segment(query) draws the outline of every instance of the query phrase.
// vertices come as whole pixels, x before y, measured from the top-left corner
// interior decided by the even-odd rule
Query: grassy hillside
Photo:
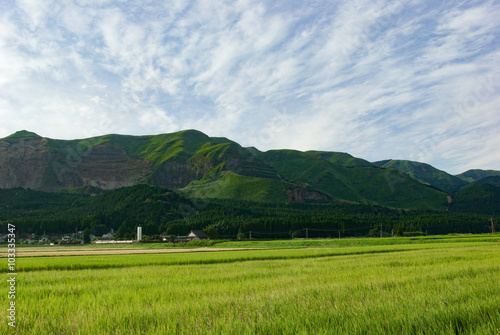
[[[362,167],[346,169],[346,174],[354,187],[359,190],[360,194],[371,202],[385,206],[400,208],[421,209],[444,210],[446,206],[446,197],[443,192],[422,184],[403,173],[394,169],[382,169],[374,167]]]
[[[362,202],[363,199],[358,192],[349,182],[347,176],[343,173],[346,169],[339,165],[334,164],[322,158],[318,155],[308,152],[303,152],[292,150],[272,150],[260,154],[258,157],[278,171],[281,176],[288,180],[306,184],[314,188],[325,192],[335,199],[357,202]]]
[[[238,143],[222,137],[210,137],[196,130],[187,130],[168,134],[145,136],[133,136],[113,134],[78,140],[60,140],[46,139],[27,131],[21,131],[1,140],[9,143],[1,146],[0,180],[5,188],[20,187],[52,191],[69,188],[78,193],[82,187],[89,194],[99,194],[90,188],[112,189],[145,183],[170,189],[181,189],[186,196],[219,199],[230,199],[277,203],[287,202],[334,201],[380,205],[406,209],[446,210],[446,194],[438,190],[450,193],[459,189],[469,182],[423,163],[391,160],[372,163],[346,153],[321,151],[272,150],[267,152],[261,152],[255,148],[243,148]],[[465,178],[476,178],[498,172],[494,171],[471,170],[463,174]],[[21,141],[31,141],[33,145],[15,145]]]
[[[10,143],[13,143],[19,141],[23,141],[35,139],[40,139],[41,137],[35,133],[24,130],[20,130],[13,134],[1,139],[0,140],[6,141]]]
[[[273,150],[261,154],[257,156],[276,169],[280,175],[289,180],[303,183],[327,193],[335,199],[357,202],[374,203],[399,208],[422,208],[444,210],[446,199],[443,193],[414,181],[403,173],[390,169],[382,169],[374,167],[346,167],[335,164],[315,153],[289,150]]]
[[[391,161],[391,159],[386,159],[388,160],[383,160],[372,162],[371,164],[378,167],[381,167]]]
[[[492,170],[491,170],[472,169],[458,175],[455,176],[468,182],[472,182],[491,176],[500,176],[500,171]]]
[[[482,178],[471,184],[473,185],[479,185],[488,184],[500,187],[500,175],[498,176],[491,176]]]
[[[232,141],[225,138],[209,137],[201,132],[194,130],[187,130],[174,133],[148,136],[110,135],[101,136],[87,139],[66,141],[62,140],[50,140],[50,146],[64,155],[83,156],[91,152],[93,147],[106,143],[123,149],[130,158],[146,160],[152,163],[151,167],[154,171],[166,162],[173,162],[192,165],[199,168],[201,163],[217,170],[233,170],[242,175],[257,176],[269,178],[277,178],[276,173],[268,165],[264,164],[248,151]]]
[[[226,171],[221,173],[215,178],[205,178],[201,180],[192,182],[186,187],[180,190],[183,195],[195,198],[206,198],[242,200],[276,203],[284,203],[287,201],[284,190],[285,188],[285,183],[275,179],[245,176],[243,176],[232,172]]]
[[[373,164],[363,159],[357,158],[347,153],[338,152],[316,151],[308,151],[308,153],[316,154],[322,158],[336,164],[342,165],[346,167],[360,167],[373,166]]]
[[[444,171],[435,168],[428,164],[418,162],[403,160],[391,160],[380,167],[385,168],[389,168],[396,169],[405,173],[414,179],[428,185],[431,185],[445,192],[450,193],[456,191],[468,183],[467,182],[459,178],[449,174]]]

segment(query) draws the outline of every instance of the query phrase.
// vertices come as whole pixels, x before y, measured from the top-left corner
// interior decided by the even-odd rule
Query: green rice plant
[[[17,333],[50,334],[498,334],[500,330],[500,293],[498,286],[500,275],[500,249],[498,243],[485,242],[451,243],[308,249],[260,250],[180,254],[67,257],[35,257],[17,260],[27,271],[18,273],[18,294],[16,298],[18,318]],[[108,265],[102,268],[78,267],[83,259],[89,267],[91,260]],[[0,333],[9,333],[5,317],[1,314]],[[36,270],[30,261],[38,262],[43,270]],[[0,298],[3,307],[8,300],[4,293]]]
[[[163,254],[151,254],[145,255],[131,254],[109,255],[69,256],[24,257],[18,259],[16,267],[18,272],[26,272],[46,270],[69,270],[135,267],[142,267],[154,265],[178,265],[201,264],[231,263],[258,260],[271,260],[315,258],[335,256],[401,252],[415,250],[442,248],[451,248],[464,245],[466,243],[455,243],[439,244],[430,243],[424,244],[380,245],[337,248],[284,249],[274,249],[222,251],[211,251],[205,248],[206,252]],[[477,246],[490,244],[487,242],[468,242],[466,246]],[[0,268],[0,272],[8,272],[7,268]]]

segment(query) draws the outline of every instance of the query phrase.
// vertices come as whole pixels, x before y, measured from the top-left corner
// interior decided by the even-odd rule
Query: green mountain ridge
[[[500,176],[500,171],[492,170],[471,169],[463,173],[456,175],[456,177],[460,178],[468,182],[472,182],[477,181],[484,178],[492,176]]]
[[[390,160],[379,167],[384,168],[392,168],[403,172],[412,178],[428,185],[431,185],[445,192],[450,193],[458,190],[467,184],[467,182],[457,177],[435,168],[428,164],[405,160]]]
[[[58,140],[41,137],[28,131],[21,131],[0,140],[0,189],[20,188],[54,192],[65,189],[92,194],[100,194],[95,189],[110,190],[140,184],[147,184],[175,190],[181,194],[194,198],[226,199],[276,203],[302,202],[307,203],[344,202],[386,206],[396,208],[445,210],[447,206],[446,193],[451,193],[468,182],[422,163],[405,161],[387,161],[379,167],[380,162],[372,163],[343,152],[280,150],[262,152],[253,147],[245,148],[227,138],[209,136],[196,130],[185,130],[168,134],[137,136],[112,134],[77,140]]]
[[[424,208],[441,210],[445,208],[446,198],[444,193],[421,184],[395,169],[381,169],[373,166],[349,167],[336,164],[322,158],[314,152],[303,152],[291,150],[276,150],[263,153],[258,157],[276,169],[281,175],[290,180],[298,181],[327,193],[337,200],[345,200],[358,203],[377,204],[385,206],[400,208]]]
[[[306,151],[309,153],[315,154],[333,163],[341,165],[347,167],[367,167],[374,166],[373,164],[363,159],[357,158],[347,153],[339,152],[315,151]]]

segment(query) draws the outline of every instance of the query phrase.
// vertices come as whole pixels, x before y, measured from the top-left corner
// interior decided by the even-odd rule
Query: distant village
[[[114,230],[112,229],[107,233],[101,236],[97,236],[90,234],[86,237],[86,231],[77,231],[73,233],[55,236],[30,234],[23,238],[18,240],[17,243],[22,244],[54,245],[75,244],[84,244],[88,243],[99,244],[118,244],[148,242],[169,242],[173,243],[180,242],[186,242],[196,240],[207,240],[211,238],[206,233],[201,230],[191,230],[189,234],[185,236],[163,235],[151,236],[151,237],[143,235],[141,227],[138,228],[135,240],[122,240],[116,239]],[[6,243],[8,234],[0,235],[0,243]]]

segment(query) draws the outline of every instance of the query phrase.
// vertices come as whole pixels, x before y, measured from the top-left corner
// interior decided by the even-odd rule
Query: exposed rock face
[[[9,143],[5,141],[0,141],[0,188],[14,188],[18,187],[27,188],[38,190],[53,190],[53,188],[47,180],[50,175],[54,175],[49,162],[56,160],[56,154],[47,146],[47,139],[40,139],[38,140],[21,141],[13,143]]]
[[[114,189],[141,183],[148,183],[153,185],[176,189],[184,187],[192,181],[202,178],[213,166],[213,161],[201,157],[189,162],[167,161],[154,170],[152,167],[152,163],[145,159],[132,158],[121,148],[108,142],[96,145],[79,154],[70,150],[53,149],[46,138],[39,138],[12,142],[6,141],[0,141],[0,188],[14,188],[19,187],[47,191],[56,191],[60,189],[88,186],[94,186],[103,189]]]
[[[88,150],[79,156],[64,155],[50,147],[46,138],[10,143],[0,140],[0,188],[13,188],[17,187],[28,188],[36,190],[53,191],[64,188],[71,188],[85,186],[94,186],[105,189],[112,189],[132,185],[143,180],[151,173],[149,161],[129,158],[124,150],[109,143],[103,143]]]
[[[208,170],[203,169],[199,170],[196,169],[196,166],[188,163],[173,162],[167,161],[160,166],[154,173],[150,178],[149,183],[156,186],[160,186],[168,188],[173,188],[175,189],[184,187],[194,180],[201,179]]]
[[[285,189],[284,191],[288,202],[304,203],[309,202],[325,202],[329,200],[329,197],[316,191],[303,188],[295,188],[291,189]]]
[[[127,186],[131,186],[144,180],[151,172],[150,165],[152,164],[146,160],[130,158],[123,149],[112,145],[108,141],[90,149],[82,154],[79,158],[72,162],[66,160],[66,166],[68,170],[70,178],[75,184],[68,187],[88,186],[95,186],[104,189],[114,189]],[[64,170],[60,175],[64,181]]]

